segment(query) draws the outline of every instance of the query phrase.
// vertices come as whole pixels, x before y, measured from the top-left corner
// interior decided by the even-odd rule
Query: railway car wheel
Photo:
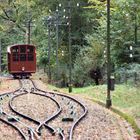
[[[17,79],[19,78],[15,75],[13,75],[14,80],[15,79]]]

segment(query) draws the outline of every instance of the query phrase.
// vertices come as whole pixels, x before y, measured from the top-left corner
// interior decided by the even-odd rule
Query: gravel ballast
[[[88,113],[86,117],[82,119],[76,127],[75,127],[73,135],[73,140],[137,140],[136,135],[133,129],[132,128],[126,121],[116,114],[105,108],[79,95],[77,95],[69,94],[70,97],[77,99],[85,105],[88,110]],[[12,104],[15,110],[28,116],[40,122],[42,122],[53,114],[58,110],[58,108],[54,102],[48,98],[47,97],[38,95],[31,92],[32,86],[31,88],[32,83],[25,79],[24,83],[26,88],[22,89],[21,94],[23,91],[27,91],[27,93],[21,95],[13,99]],[[69,136],[69,132],[73,123],[78,119],[83,112],[83,109],[77,103],[73,101],[68,98],[63,97],[64,93],[58,93],[57,95],[53,94],[46,92],[46,95],[52,97],[59,103],[62,108],[62,110],[58,117],[54,119],[48,123],[51,127],[55,128],[57,131],[56,135],[52,136],[48,130],[44,127],[42,129],[42,136],[39,137],[34,140],[57,140],[61,139],[58,133],[60,128],[64,130],[64,135],[66,136],[66,140],[68,140]],[[22,138],[15,129],[14,129],[10,126],[0,121],[0,140],[13,140],[16,138],[20,140]],[[44,83],[39,80],[35,80],[35,84],[38,88],[43,90],[48,91],[47,87]],[[8,106],[8,101],[10,97],[7,97],[2,105],[4,110],[5,111],[9,113],[12,112],[7,108]],[[64,121],[61,120],[64,118],[68,118],[72,118],[75,120],[70,122]],[[18,83],[15,87],[15,82],[19,82],[17,80],[13,80],[14,88],[14,89],[18,89],[19,84]],[[21,117],[20,120],[29,125],[31,125],[31,122],[29,122]],[[17,126],[21,127],[24,131],[24,129],[21,125],[17,124]],[[37,126],[33,124],[33,129],[37,128]],[[39,92],[34,89],[35,91],[39,93]],[[70,113],[73,111],[75,113]],[[13,137],[10,135],[13,134]],[[13,115],[15,115],[14,112]],[[3,132],[1,131],[4,130]],[[6,138],[8,139],[3,139]]]

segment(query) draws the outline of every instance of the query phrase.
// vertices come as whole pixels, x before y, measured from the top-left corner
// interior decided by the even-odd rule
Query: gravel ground
[[[20,96],[19,96],[12,101],[12,105],[16,111],[17,110],[19,112],[24,114],[38,121],[39,122],[41,122],[45,120],[57,111],[58,108],[57,107],[55,103],[49,98],[42,96],[41,96],[34,94],[31,93],[32,88],[32,84],[30,81],[26,80],[25,80],[21,83],[25,86],[20,90],[20,93],[16,93],[17,95],[26,91],[28,91],[28,94],[24,94]],[[29,126],[35,130],[38,126],[33,123],[32,122],[25,119],[14,113],[9,109],[9,104],[8,106],[9,101],[12,96],[4,96],[2,101],[1,102],[2,110],[9,114],[15,116],[20,119],[21,122],[28,126]],[[43,129],[41,129],[42,134],[39,138],[39,136],[35,137],[35,140],[56,140],[60,139],[59,135],[57,133],[56,136],[52,136],[52,134],[47,130],[43,126]],[[14,125],[15,125],[23,131],[26,136],[28,136],[28,128],[27,128],[23,125],[21,123],[15,122]],[[0,117],[6,121],[8,116],[5,115],[1,115]],[[8,129],[4,129],[6,130],[4,131],[8,133]],[[16,136],[15,134],[13,138],[10,138],[13,140]],[[3,134],[2,137],[0,140],[3,138]],[[11,131],[13,131],[11,127]],[[48,105],[49,103],[49,107]],[[50,107],[51,105],[51,109]],[[3,126],[2,127],[3,129]],[[7,136],[8,138],[8,135]]]
[[[46,97],[33,94],[29,93],[30,94],[26,94],[18,97],[13,100],[12,104],[13,106],[16,110],[17,111],[23,114],[27,114],[25,115],[28,116],[40,122],[45,120],[45,119],[49,117],[57,111],[57,107],[55,103],[53,101]],[[51,108],[49,107],[50,105],[51,107]]]
[[[117,115],[109,110],[97,104],[78,95],[70,95],[75,98],[76,98],[84,103],[88,109],[88,113],[86,117],[76,126],[73,137],[73,140],[137,140],[134,132],[130,125],[127,122]],[[45,117],[47,117],[53,114],[57,109],[55,103],[48,98],[41,96],[35,95],[31,93],[31,83],[26,80],[25,79],[24,86],[28,88],[27,89],[25,88],[20,91],[28,90],[29,93],[18,97],[19,98],[15,98],[12,104],[15,108],[17,110],[20,112],[24,113],[29,116],[30,116],[39,121],[44,121]],[[74,121],[75,120],[81,115],[83,110],[81,109],[79,105],[68,99],[62,98],[61,96],[55,95],[54,97],[60,104],[63,108],[62,112],[59,116],[59,117],[49,123],[49,125],[50,125],[57,129],[61,128],[65,128],[64,133],[67,137],[66,140],[68,139],[68,133],[73,122],[62,122],[62,118],[65,117],[74,117]],[[10,139],[12,133],[14,134],[14,139],[16,137],[20,140],[20,135],[16,134],[17,132],[9,126],[4,124],[5,123],[0,122],[0,130],[4,129],[4,132],[0,133],[0,140],[6,140],[8,139],[13,140],[13,137]],[[60,138],[58,134],[54,136],[51,135],[49,131],[44,128],[42,130],[43,135],[41,136],[39,140],[59,140]],[[35,82],[38,88],[42,89],[47,90],[47,88],[41,81],[37,80]],[[17,89],[19,85],[17,80],[14,81],[14,85],[12,84],[14,89]],[[3,105],[4,106],[6,111],[10,114],[10,110],[7,109],[8,104],[5,101]],[[21,118],[21,120],[30,125],[32,123],[28,121]],[[22,128],[22,127],[24,127],[19,124],[16,125]],[[6,101],[8,102],[8,97],[6,97]],[[33,129],[37,127],[33,125]],[[71,116],[71,112],[72,111],[74,112]],[[9,80],[7,86],[9,86]],[[73,106],[72,110],[71,109],[72,105]],[[4,135],[6,138],[8,138],[4,139]],[[13,115],[15,115],[14,112]]]
[[[137,140],[136,135],[134,131],[128,123],[120,117],[114,113],[103,107],[93,102],[82,98],[82,97],[78,95],[74,97],[77,98],[81,101],[86,105],[88,109],[88,113],[87,117],[84,118],[75,129],[73,139],[76,140]],[[38,81],[35,81],[38,88],[40,87],[45,89],[43,90],[47,90],[47,88],[42,82],[37,80]]]
[[[117,114],[114,114],[106,109],[100,106],[89,101],[88,102],[86,101],[85,103],[88,107],[89,112],[88,113],[87,117],[83,119],[81,123],[76,127],[74,136],[74,140],[82,140],[80,139],[89,140],[110,140],[135,140],[135,135],[133,132],[132,128],[129,126],[130,131],[132,132],[130,136],[128,130],[127,132],[127,127],[124,126],[126,122],[124,123],[123,121],[125,120],[122,120],[115,115]],[[122,126],[119,125],[122,124]]]
[[[8,116],[6,115],[1,115],[0,117],[5,120],[7,121],[8,117],[12,116],[16,116],[22,123],[16,122],[12,123],[17,127],[20,128],[24,133],[24,134],[28,136],[28,128],[25,126],[29,126],[29,127],[34,129],[38,126],[37,125],[28,120],[21,117],[13,112],[9,109],[9,104],[10,98],[13,96],[9,95],[11,96],[3,96],[3,100],[0,101],[0,105],[1,105],[0,107],[2,107],[2,110],[8,114]],[[19,84],[18,80],[13,81],[13,80],[7,83],[13,86],[10,86],[14,88],[13,91],[17,89],[18,87],[19,89]],[[9,130],[8,129],[4,129],[6,130],[4,131],[8,133]],[[11,140],[13,140],[16,135],[15,134]],[[9,92],[9,90],[5,91],[8,92]],[[9,128],[12,129],[12,127]],[[4,140],[2,139],[0,139],[0,140]]]
[[[55,119],[50,122],[49,121],[49,125],[51,125],[53,127],[58,130],[60,129],[64,130],[64,134],[67,140],[69,136],[69,133],[70,129],[74,122],[75,121],[81,116],[84,112],[80,105],[77,103],[65,97],[60,96],[56,95],[54,98],[59,102],[62,108],[62,111],[60,115]],[[64,118],[74,118],[74,121],[72,122],[64,122],[66,121],[62,122],[63,117]]]
[[[0,121],[0,140],[24,140],[22,138],[19,134],[14,128],[13,130],[13,127],[6,124]]]
[[[19,81],[18,80],[14,80],[10,78],[2,78],[1,76],[0,80],[1,84],[0,82],[0,94],[7,92],[17,90],[15,89],[19,88]]]
[[[26,125],[34,129],[38,126],[37,125],[33,123],[32,122],[27,120],[28,119],[25,119],[11,111],[9,107],[9,103],[10,97],[5,97],[2,102],[2,105],[1,106],[3,111],[10,115],[10,116],[5,115],[1,115],[0,117],[5,120],[7,121],[8,117],[14,116],[15,117],[19,118],[20,121],[23,122],[21,123],[18,122],[17,122],[12,123],[23,131],[25,135],[28,135],[28,129],[29,128],[25,127],[22,123],[27,124]],[[8,129],[6,129],[4,130],[7,131],[8,134]]]
[[[34,118],[35,119],[40,118],[37,114],[38,114],[38,109],[39,107],[39,112],[42,117],[43,117],[42,120],[43,122],[44,115],[50,113],[51,116],[54,112],[51,112],[55,110],[56,110],[56,106],[49,101],[50,99],[47,102],[46,97],[42,97],[38,95],[31,94],[27,94],[19,97],[12,101],[14,102],[12,103],[15,108],[19,108],[15,110],[17,110],[20,112],[24,113],[33,118],[33,116],[36,115],[39,117]],[[56,95],[54,96],[55,95],[46,94],[48,95],[51,97],[52,97],[59,103],[62,108],[61,114],[56,118],[50,122],[48,124],[56,130],[56,132],[59,132],[60,129],[64,130],[64,133],[67,140],[68,138],[70,129],[73,123],[74,122],[62,122],[62,118],[68,117],[66,118],[73,118],[74,116],[74,121],[78,119],[82,114],[84,112],[80,105],[74,101],[71,100],[71,99]],[[50,138],[47,137],[48,140],[50,140],[52,139],[51,135]],[[42,92],[39,93],[43,94]],[[39,99],[42,98],[42,100]],[[46,112],[45,114],[43,113]],[[32,111],[31,109],[32,107]],[[53,138],[54,140],[54,137]]]

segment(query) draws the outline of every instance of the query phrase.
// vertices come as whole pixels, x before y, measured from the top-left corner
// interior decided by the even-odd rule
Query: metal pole
[[[30,44],[30,37],[31,25],[30,26],[31,22],[30,19],[27,23],[27,44]]]
[[[2,42],[0,37],[0,73],[1,71],[1,55],[2,57],[1,53],[2,55],[1,48]]]
[[[135,44],[137,44],[137,27],[138,29],[137,24],[137,8],[135,6]]]
[[[51,74],[50,61],[50,55],[51,51],[50,38],[50,26],[51,26],[49,22],[48,27],[48,50],[49,48],[48,53],[48,74],[49,82],[51,82]]]
[[[70,0],[68,0],[68,4],[69,18],[69,27],[68,25],[69,33],[69,92],[72,92],[72,77],[71,79],[72,75],[72,66],[71,53],[71,9]]]
[[[28,17],[27,26],[27,44],[30,44],[30,32],[31,28],[30,30],[31,26],[31,24],[30,26],[31,22],[30,15],[31,17],[30,13],[29,8],[28,0],[26,2],[27,8],[26,6],[27,10],[26,8],[27,12],[28,15],[26,16]]]
[[[59,27],[58,23],[59,25],[58,21],[59,23],[58,14],[57,12],[57,16],[56,27],[56,35],[57,39],[56,46],[56,73],[57,71],[56,76],[58,79],[58,55],[59,41]]]
[[[110,108],[111,104],[112,105],[110,92],[111,82],[110,80],[111,74],[110,59],[110,0],[107,0],[107,92],[106,107],[109,108]]]

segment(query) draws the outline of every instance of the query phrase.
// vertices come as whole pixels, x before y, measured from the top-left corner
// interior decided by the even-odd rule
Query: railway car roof
[[[31,46],[36,47],[34,45],[30,44],[15,44],[13,45],[9,45],[7,48],[7,52],[10,53],[11,51],[9,50],[13,47],[18,46]]]

